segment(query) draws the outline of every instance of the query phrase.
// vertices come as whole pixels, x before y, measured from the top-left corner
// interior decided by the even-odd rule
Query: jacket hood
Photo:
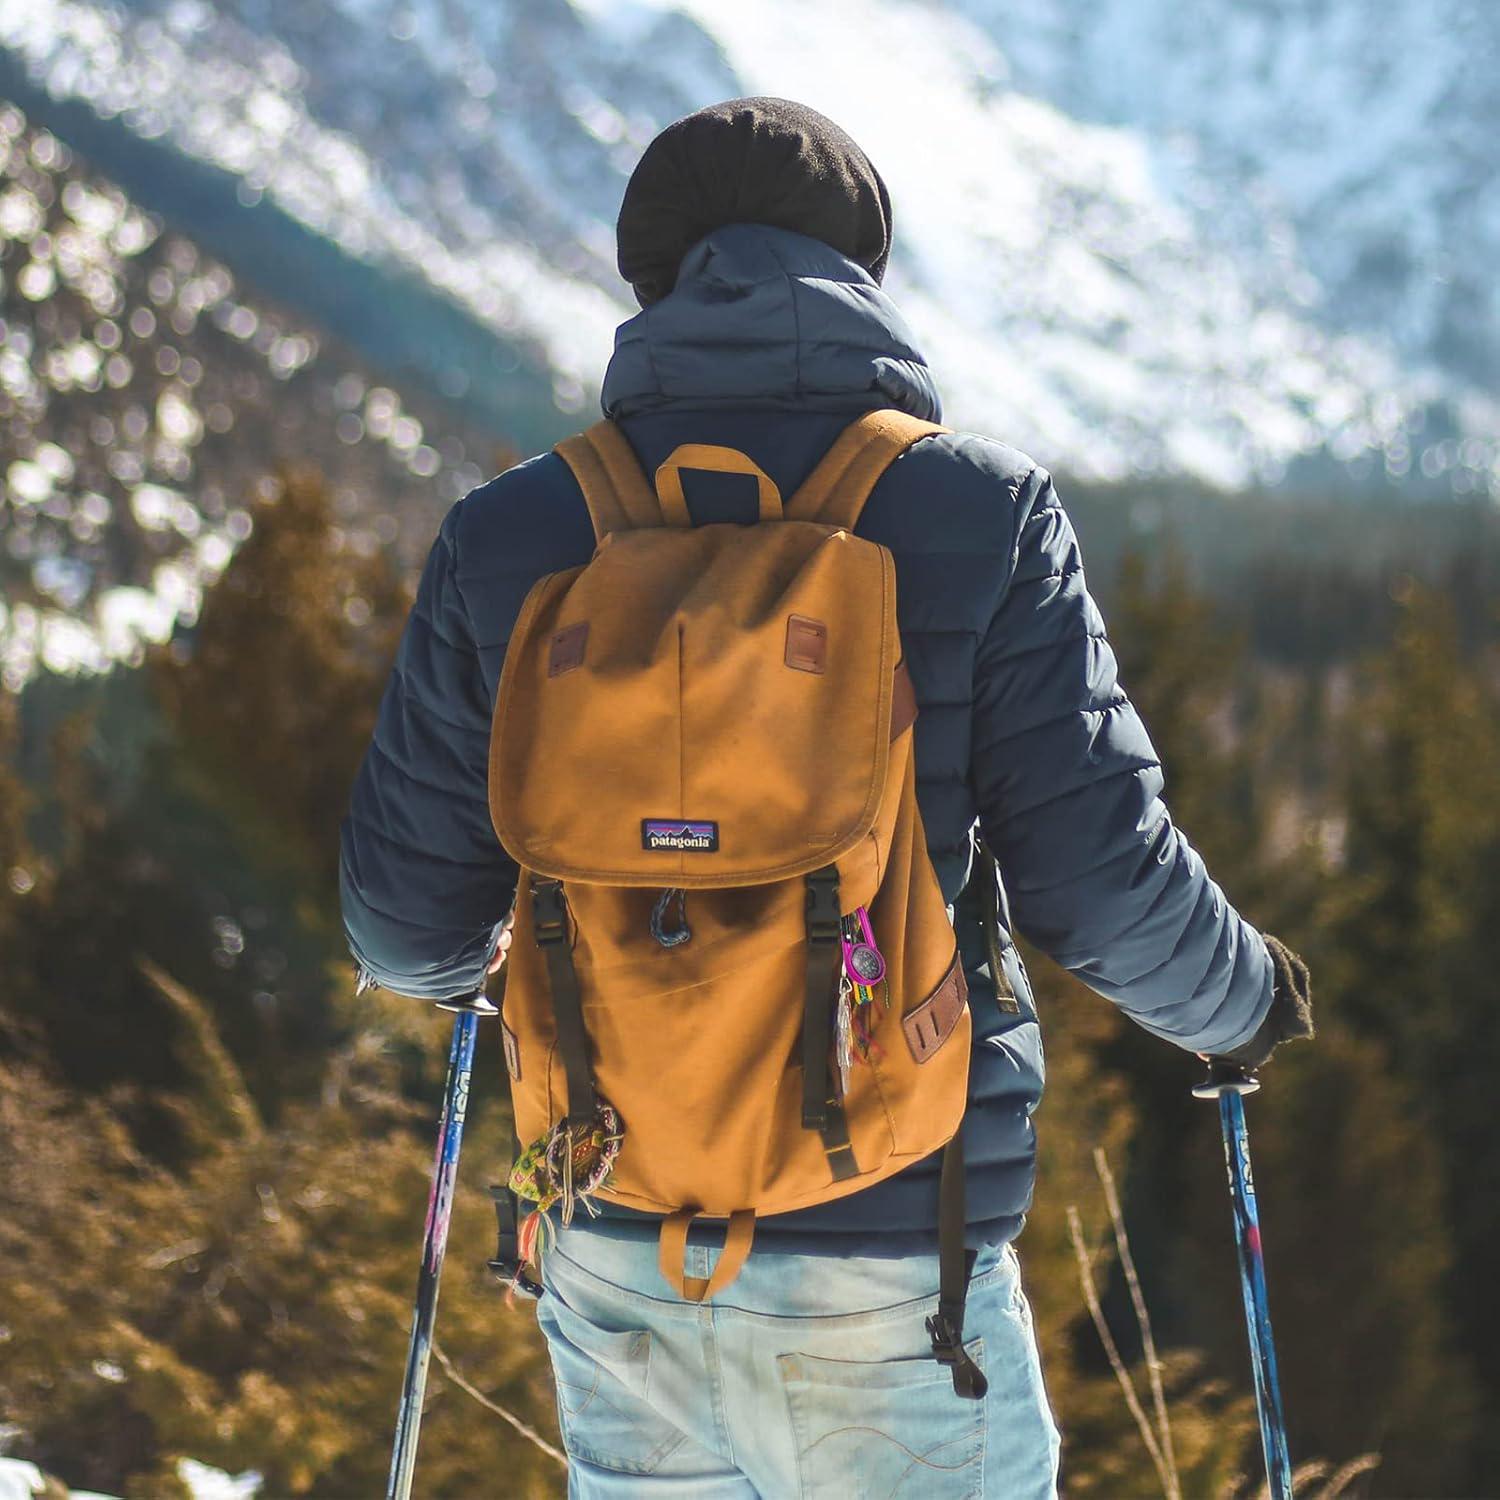
[[[606,416],[616,419],[673,408],[811,409],[856,411],[889,405],[927,420],[940,421],[940,401],[932,376],[899,312],[868,271],[819,239],[761,224],[731,224],[705,235],[684,256],[674,290],[620,326],[603,383],[601,405]]]

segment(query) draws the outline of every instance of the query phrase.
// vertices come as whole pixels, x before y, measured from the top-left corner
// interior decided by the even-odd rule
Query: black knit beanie
[[[863,151],[832,121],[806,106],[778,98],[754,97],[723,101],[669,124],[648,146],[627,184],[617,224],[618,266],[644,308],[672,291],[684,253],[707,233],[726,224],[744,222],[767,224],[820,239],[867,269],[878,284],[883,278],[891,243],[891,208],[885,184]]]

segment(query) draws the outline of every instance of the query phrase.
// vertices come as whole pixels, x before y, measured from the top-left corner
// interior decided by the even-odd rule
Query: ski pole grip
[[[481,990],[472,994],[436,1002],[438,1009],[458,1014],[471,1013],[480,1017],[498,1014],[497,1007],[492,1004]]]
[[[1244,1095],[1258,1091],[1260,1084],[1254,1072],[1238,1064],[1222,1059],[1210,1059],[1207,1077],[1192,1089],[1193,1096],[1202,1099],[1217,1099],[1228,1093]]]

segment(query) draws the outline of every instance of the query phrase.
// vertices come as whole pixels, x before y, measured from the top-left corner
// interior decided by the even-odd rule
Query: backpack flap
[[[797,876],[834,862],[871,834],[887,776],[898,648],[893,561],[885,548],[815,521],[792,521],[760,526],[657,527],[609,534],[588,566],[544,578],[528,596],[509,645],[496,702],[489,777],[492,816],[501,843],[520,865],[556,879],[619,886],[692,888],[755,885]]]

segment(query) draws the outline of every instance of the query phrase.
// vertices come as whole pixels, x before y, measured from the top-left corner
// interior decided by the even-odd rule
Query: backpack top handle
[[[688,528],[692,524],[682,487],[681,470],[685,468],[755,476],[758,486],[759,520],[763,522],[783,520],[783,504],[778,486],[750,457],[735,449],[715,445],[689,443],[678,446],[655,471],[655,487],[663,518],[670,525]]]

